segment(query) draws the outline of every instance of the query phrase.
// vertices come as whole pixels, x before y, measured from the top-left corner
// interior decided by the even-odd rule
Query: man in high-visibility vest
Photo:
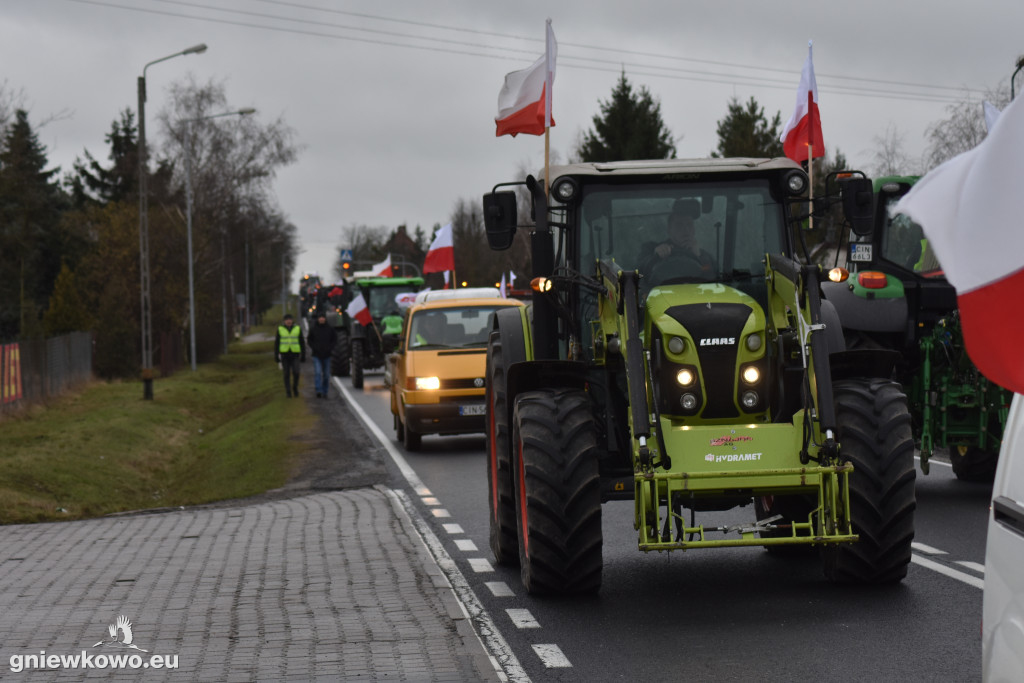
[[[298,389],[300,369],[300,364],[305,362],[305,344],[299,326],[295,325],[293,317],[290,313],[285,313],[282,325],[278,327],[274,347],[275,359],[282,368],[286,393],[289,398],[298,396]]]

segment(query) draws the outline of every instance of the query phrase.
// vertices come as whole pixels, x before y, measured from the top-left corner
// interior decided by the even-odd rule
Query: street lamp
[[[208,47],[204,44],[199,44],[176,53],[147,63],[144,67],[142,76],[138,78],[138,128],[139,208],[141,325],[142,347],[142,375],[145,400],[153,400],[152,341],[149,258],[147,177],[148,173],[144,107],[146,99],[146,71],[150,66],[178,56],[204,53]]]
[[[191,144],[193,136],[193,124],[197,122],[221,117],[237,115],[243,116],[255,113],[255,108],[244,108],[239,110],[189,119],[186,120],[187,128],[187,138],[185,142],[186,182],[186,201],[188,265],[190,348],[191,370],[196,371],[195,313],[194,292],[193,257],[192,226],[192,205],[193,201],[191,159]]]

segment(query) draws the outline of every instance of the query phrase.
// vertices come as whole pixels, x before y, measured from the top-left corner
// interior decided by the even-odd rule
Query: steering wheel
[[[699,257],[688,250],[675,247],[669,255],[654,264],[647,275],[651,287],[660,285],[681,284],[706,281],[703,271],[703,265]]]

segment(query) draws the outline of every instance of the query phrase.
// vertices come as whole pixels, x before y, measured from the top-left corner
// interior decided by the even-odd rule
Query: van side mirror
[[[483,213],[487,240],[491,249],[499,251],[508,249],[511,245],[516,232],[517,220],[517,200],[516,193],[512,191],[500,191],[483,195]]]
[[[873,185],[870,179],[862,177],[852,177],[840,180],[843,210],[845,218],[849,222],[854,233],[860,236],[866,236],[871,234],[873,229]]]

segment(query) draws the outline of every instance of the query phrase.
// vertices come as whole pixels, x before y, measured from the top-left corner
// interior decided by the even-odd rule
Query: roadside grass
[[[79,519],[132,510],[189,505],[248,496],[282,486],[288,478],[293,457],[303,449],[303,440],[294,438],[311,429],[315,419],[303,401],[287,401],[280,386],[280,374],[272,358],[272,342],[232,343],[228,354],[191,372],[188,368],[154,382],[154,401],[143,401],[141,381],[96,382],[48,404],[0,422],[0,524]]]

